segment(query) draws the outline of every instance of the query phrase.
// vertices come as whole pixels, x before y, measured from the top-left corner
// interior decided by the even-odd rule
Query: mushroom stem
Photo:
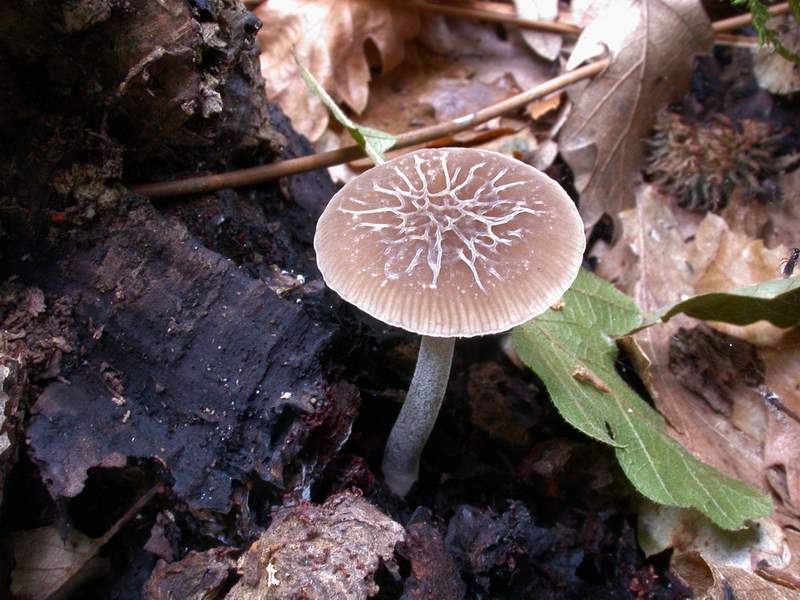
[[[404,403],[388,439],[383,461],[383,471],[386,483],[393,492],[402,497],[406,495],[418,477],[420,456],[434,426],[441,406],[449,377],[451,367],[455,338],[449,338],[422,336],[416,369]]]

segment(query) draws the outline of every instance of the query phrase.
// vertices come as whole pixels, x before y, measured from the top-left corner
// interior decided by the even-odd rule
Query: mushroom
[[[559,299],[576,277],[585,247],[583,224],[572,200],[556,182],[531,166],[501,154],[484,150],[460,148],[420,149],[375,167],[349,182],[334,196],[319,219],[314,241],[318,265],[326,284],[348,302],[385,323],[422,335],[417,365],[403,406],[390,434],[383,460],[383,472],[390,490],[404,497],[418,477],[420,456],[435,423],[447,385],[456,338],[504,332],[540,314]]]

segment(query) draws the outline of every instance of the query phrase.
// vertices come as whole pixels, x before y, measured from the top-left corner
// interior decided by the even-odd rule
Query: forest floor
[[[0,291],[5,419],[0,448],[0,597],[125,599],[298,597],[459,598],[690,598],[693,592],[671,563],[673,554],[705,536],[703,525],[684,520],[664,534],[672,542],[642,545],[642,515],[658,512],[628,481],[611,447],[594,441],[563,420],[537,375],[520,363],[505,334],[458,341],[444,405],[424,454],[419,481],[404,500],[389,493],[380,470],[383,449],[414,369],[420,338],[365,316],[325,288],[315,264],[312,243],[316,219],[337,188],[330,174],[344,182],[365,167],[360,163],[288,176],[280,182],[152,201],[127,191],[133,183],[247,166],[255,155],[266,162],[315,153],[276,106],[253,102],[210,133],[185,120],[166,128],[164,145],[130,114],[141,98],[118,92],[126,104],[110,110],[111,120],[84,115],[91,93],[63,112],[51,99],[34,106],[3,148],[2,180],[9,195],[0,204],[3,282]],[[750,386],[746,402],[759,403],[756,388],[790,356],[781,349],[703,325],[673,331],[669,368],[682,382],[685,402],[713,415],[719,427],[771,436],[763,403],[745,411],[739,385]],[[692,123],[757,121],[780,135],[772,154],[776,162],[800,152],[797,97],[767,93],[755,81],[751,49],[720,47],[693,62],[689,92],[669,108]],[[751,194],[731,194],[718,212],[740,238],[729,257],[732,272],[745,251],[784,256],[797,243],[800,211],[797,172],[784,172]],[[219,25],[232,36],[207,70],[223,81],[225,103],[260,84],[247,43],[250,14],[223,0],[191,3],[193,13],[170,17]],[[537,144],[515,154],[535,160],[580,203],[573,171],[563,157],[547,152],[540,132],[553,130],[562,113],[548,109],[549,115],[524,131],[510,121],[493,123],[494,150],[509,141]],[[427,90],[439,112],[370,107],[363,115],[367,125],[428,125],[447,117],[460,90],[452,77],[450,91]],[[620,222],[604,217],[594,226],[584,266],[619,284],[629,271],[614,256]],[[69,69],[85,64],[96,40],[88,29],[80,50],[57,65],[49,54],[24,59],[51,65],[44,80],[18,86],[23,101],[60,73],[63,96],[75,82]],[[760,462],[761,491],[770,489],[792,549],[800,550],[793,470],[781,490]],[[640,374],[636,356],[622,350],[615,370],[645,401],[663,411]],[[185,77],[190,60],[166,46],[177,99],[184,89],[203,90],[209,79]],[[694,240],[703,217],[670,198],[665,200],[687,240]],[[702,457],[729,474],[751,473],[720,449]],[[392,92],[381,77],[372,83],[375,97],[406,94],[414,85],[399,75]],[[500,85],[475,92],[480,103],[505,97]],[[485,133],[471,131],[454,142],[474,146]],[[269,131],[255,131],[253,112],[268,116]],[[786,440],[772,466],[792,461]],[[799,592],[782,578],[786,599]],[[340,134],[334,124],[318,147]],[[681,432],[690,440],[702,437],[690,427]],[[131,89],[149,84],[130,75]],[[800,361],[793,358],[785,373],[794,374]],[[251,141],[231,146],[229,134]],[[168,125],[175,111],[159,108]],[[97,36],[119,34],[114,24]]]

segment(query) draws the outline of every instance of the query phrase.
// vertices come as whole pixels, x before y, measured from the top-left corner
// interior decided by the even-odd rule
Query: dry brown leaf
[[[304,503],[280,510],[268,529],[240,560],[240,569],[244,576],[226,596],[226,600],[258,600],[306,597],[315,598],[368,598],[379,591],[372,578],[381,560],[388,561],[392,558],[395,544],[404,538],[404,529],[359,496],[346,492],[331,497],[321,506]]]
[[[800,600],[800,593],[789,588],[777,584],[741,568],[716,564],[695,553],[688,553],[673,558],[672,567],[692,589],[696,598],[720,600]]]
[[[15,567],[12,573],[11,588],[14,597],[23,600],[55,600],[68,597],[82,584],[99,575],[108,568],[108,561],[97,556],[100,547],[105,541],[92,539],[75,530],[70,531],[66,540],[62,540],[56,527],[49,526],[31,530],[21,531],[12,535],[12,544],[15,562]]]
[[[582,28],[586,27],[601,15],[611,10],[614,4],[618,0],[571,0],[570,5],[570,15],[575,24]]]
[[[557,93],[539,100],[537,100],[527,105],[526,112],[534,121],[539,119],[545,115],[556,109],[560,106],[563,99],[563,92],[559,92]]]
[[[775,212],[775,208],[782,207],[784,203],[768,203],[756,201],[735,189],[729,198],[726,206],[719,214],[725,221],[732,231],[744,234],[749,237],[764,239],[766,245],[766,238],[769,232],[771,220],[771,213]],[[703,214],[695,212],[699,217]]]
[[[364,124],[394,133],[466,115],[547,80],[551,75],[547,64],[535,58],[519,36],[511,31],[507,40],[500,37],[494,28],[464,20],[449,20],[434,15],[425,18],[418,41],[406,47],[407,60],[393,73],[377,77],[371,86],[369,103],[360,120]]]
[[[464,19],[447,19],[437,16],[425,18],[419,38],[419,44],[434,53],[447,58],[463,67],[466,72],[463,76],[487,83],[497,82],[501,76],[509,74],[519,90],[527,89],[544,82],[552,77],[551,64],[536,57],[525,44],[517,30],[510,29],[501,34],[496,28],[488,27],[484,24]]]
[[[783,198],[781,203],[771,203],[766,206],[770,215],[770,219],[765,234],[765,242],[769,248],[782,244],[788,247],[800,246],[800,168],[789,173],[782,175],[778,182]]]
[[[699,0],[626,0],[604,10],[583,31],[568,62],[570,69],[605,50],[610,53],[611,66],[587,85],[570,91],[575,107],[561,134],[561,153],[575,174],[575,185],[580,194],[580,209],[587,226],[592,226],[605,212],[612,216],[634,204],[634,188],[640,179],[644,139],[652,127],[658,110],[684,93],[690,81],[693,55],[709,50],[713,38],[710,23]]]
[[[642,500],[637,509],[637,519],[638,539],[646,555],[651,556],[672,548],[676,554],[699,551],[707,560],[752,571],[763,561],[779,569],[787,567],[791,558],[789,544],[780,526],[770,518],[761,519],[746,529],[738,531],[730,531],[719,528],[697,511],[655,504],[647,500]]]
[[[442,78],[436,80],[431,87],[419,96],[419,103],[428,105],[433,109],[437,122],[450,120],[466,115],[507,98],[516,92],[508,86],[486,83],[473,79],[458,79]]]
[[[501,77],[488,82],[473,77],[473,69],[454,55],[445,57],[410,43],[407,47],[407,60],[390,74],[378,76],[370,85],[370,100],[366,109],[358,119],[361,124],[392,133],[398,133],[430,125],[470,113],[508,97],[520,91],[512,77]],[[369,159],[329,168],[333,180],[343,183],[351,179],[364,169],[372,166]],[[333,149],[352,142],[346,130],[336,134],[329,129],[317,145],[319,151]],[[407,148],[400,151],[387,153],[389,158],[411,151],[416,148]],[[470,135],[473,130],[461,135]]]
[[[694,292],[698,294],[720,291],[727,291],[773,279],[779,276],[779,262],[788,254],[788,249],[782,246],[769,250],[765,248],[762,240],[750,238],[747,234],[731,231],[724,219],[709,214],[698,228],[688,259],[689,264],[695,274],[699,275],[694,282]],[[748,341],[759,346],[775,346],[785,334],[785,330],[776,327],[766,322],[760,322],[745,326],[710,322],[714,328]]]
[[[479,145],[482,148],[511,156],[531,165],[532,159],[539,149],[539,143],[535,136],[528,127],[523,125],[522,127],[518,127],[511,133]]]
[[[772,93],[786,95],[800,91],[800,73],[795,63],[782,57],[768,44],[755,51],[753,62],[753,72],[760,87]],[[769,27],[780,31],[780,40],[789,51],[796,53],[800,50],[800,30],[789,15],[784,15],[776,18],[769,23]]]
[[[108,567],[107,561],[97,555],[99,550],[157,494],[161,492],[161,486],[156,485],[140,497],[100,538],[90,538],[75,529],[70,529],[63,540],[57,527],[49,526],[14,533],[11,537],[11,543],[15,566],[11,574],[11,590],[16,600],[59,600],[70,598],[72,593],[84,583],[102,574]]]
[[[784,497],[783,488],[787,497],[781,498],[786,506],[796,515],[800,515],[800,424],[790,415],[780,410],[770,409],[768,413],[767,431],[764,451],[766,467],[773,470],[770,480],[777,494]],[[796,335],[794,340],[785,342],[774,348],[761,350],[761,355],[765,365],[765,387],[779,396],[780,402],[796,415],[800,415],[800,341]],[[782,485],[775,485],[777,477]]]
[[[295,129],[312,140],[318,139],[327,127],[328,113],[318,98],[309,92],[298,71],[291,54],[293,46],[299,60],[335,100],[343,102],[358,114],[366,107],[369,93],[370,69],[365,44],[370,41],[377,50],[383,72],[387,72],[399,65],[404,57],[405,41],[416,36],[419,30],[419,20],[416,10],[407,3],[399,3],[392,0],[267,0],[253,10],[265,25],[257,36],[261,49],[261,70],[266,82],[267,95],[271,101],[278,103],[291,120]]]
[[[487,106],[547,80],[551,75],[547,64],[535,58],[519,36],[512,32],[508,39],[501,38],[494,28],[464,20],[448,20],[442,17],[428,15],[425,20],[418,40],[406,46],[406,59],[398,69],[387,75],[379,75],[370,85],[370,100],[359,121],[365,125],[396,133],[462,116]]]
[[[692,328],[697,323],[685,316],[677,316],[666,324],[646,329],[636,334],[632,341],[634,359],[638,359],[637,369],[660,411],[668,421],[670,434],[701,460],[716,467],[726,474],[744,481],[763,491],[767,488],[762,452],[764,412],[763,403],[756,390],[741,383],[729,392],[732,417],[728,418],[699,396],[689,391],[670,369],[670,343],[681,327]],[[623,226],[622,238],[598,266],[598,274],[611,281],[634,298],[643,311],[652,311],[695,293],[694,285],[697,275],[689,267],[690,246],[685,243],[677,221],[664,198],[650,185],[639,189],[636,208],[619,214]],[[707,218],[721,222],[714,214]]]
[[[462,86],[472,83],[469,70],[453,61],[432,53],[411,42],[406,49],[406,60],[396,69],[389,74],[378,75],[371,83],[369,101],[359,120],[362,124],[392,133],[397,133],[437,123],[436,107],[420,99],[430,96],[437,99],[440,110],[447,110],[449,86],[442,82],[459,81]],[[499,97],[503,90],[480,81],[475,81],[477,86],[469,90],[464,101],[469,104]]]
[[[524,30],[521,35],[530,48],[540,56],[550,61],[555,60],[559,55],[562,45],[562,36],[558,34],[532,30]],[[517,15],[522,18],[537,20],[554,21],[559,17],[558,0],[514,0]]]

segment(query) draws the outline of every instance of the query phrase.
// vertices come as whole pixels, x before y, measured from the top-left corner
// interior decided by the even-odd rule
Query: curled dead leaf
[[[706,559],[698,553],[688,553],[674,558],[672,564],[673,568],[692,589],[698,598],[718,598],[727,600],[733,598],[746,598],[750,600],[800,600],[800,592],[770,581],[742,568],[718,564]]]
[[[328,115],[320,100],[308,91],[291,56],[293,47],[299,60],[334,99],[345,103],[358,114],[366,107],[369,93],[370,65],[366,50],[368,43],[376,49],[383,73],[399,65],[405,54],[404,42],[418,34],[419,19],[415,8],[389,0],[270,0],[259,5],[253,11],[266,26],[257,34],[261,49],[261,69],[269,99],[277,103],[291,119],[295,129],[313,141],[319,138],[327,127]]]
[[[687,258],[688,264],[697,277],[694,283],[694,291],[698,294],[721,291],[727,291],[770,280],[779,276],[779,263],[789,252],[783,245],[772,249],[766,249],[762,240],[751,238],[743,233],[732,231],[722,218],[709,213],[698,228]],[[711,322],[714,328],[759,346],[774,346],[779,343],[787,331],[765,322],[742,326]]]
[[[22,531],[13,535],[12,542],[14,557],[16,565],[12,574],[11,590],[16,598],[31,600],[66,598],[82,584],[103,573],[108,567],[108,561],[97,556],[99,549],[97,541],[71,529],[66,539],[62,539],[57,528],[52,525],[32,530]]]
[[[689,509],[663,506],[645,500],[640,503],[637,511],[639,540],[645,554],[651,556],[672,548],[677,555],[701,551],[705,559],[718,564],[741,568],[752,572],[759,563],[769,564],[776,568],[788,567],[791,556],[790,547],[780,526],[770,518],[764,518],[739,531],[729,531],[721,529],[697,512]]]

